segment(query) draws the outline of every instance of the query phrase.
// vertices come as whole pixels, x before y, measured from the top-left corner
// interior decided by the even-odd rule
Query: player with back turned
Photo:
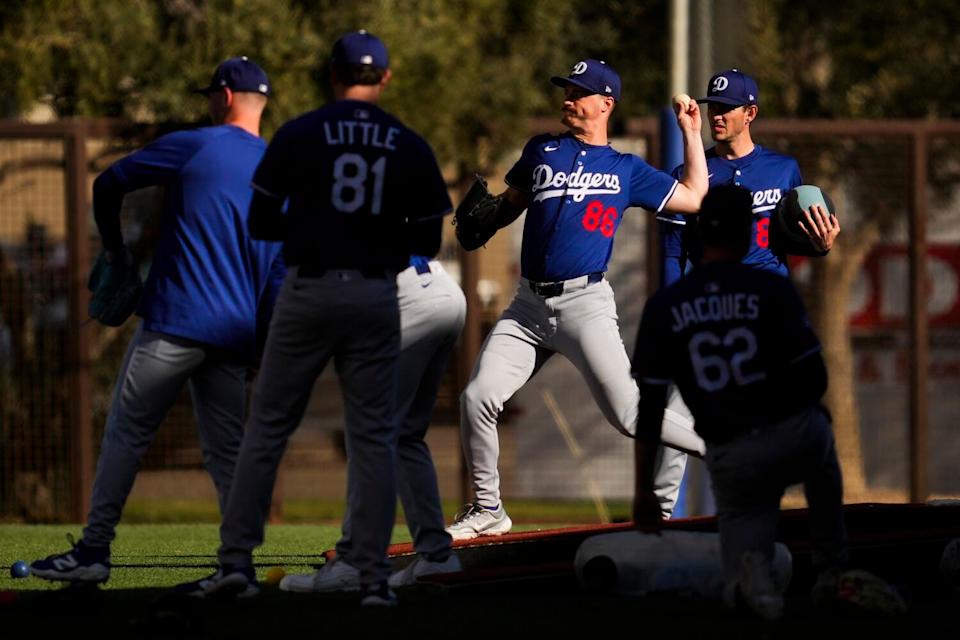
[[[267,145],[259,136],[260,120],[271,90],[267,76],[258,65],[243,57],[226,60],[217,68],[208,87],[196,91],[206,95],[214,126],[170,133],[111,165],[93,184],[93,210],[105,249],[91,281],[107,282],[95,291],[91,309],[111,309],[123,292],[110,290],[110,282],[125,283],[124,270],[135,269],[121,234],[120,215],[124,194],[152,185],[164,187],[165,203],[159,238],[137,313],[142,319],[130,343],[120,371],[107,420],[92,493],[86,528],[73,550],[33,562],[32,573],[45,579],[84,582],[103,582],[110,576],[110,545],[140,464],[164,417],[185,384],[189,386],[198,423],[203,462],[216,485],[221,512],[225,507],[241,439],[246,410],[246,370],[255,365],[276,294],[285,271],[278,246],[252,239],[247,232],[247,216],[253,193],[249,183]],[[95,316],[107,324],[119,325],[126,317],[111,314]]]
[[[332,358],[335,364],[343,392],[348,453],[348,516],[352,526],[351,548],[345,560],[358,571],[363,605],[392,605],[397,601],[387,583],[390,567],[386,554],[394,523],[396,502],[395,456],[399,425],[395,404],[400,346],[400,318],[397,295],[397,274],[409,267],[411,255],[434,256],[440,245],[442,218],[452,207],[432,150],[422,138],[376,104],[391,77],[386,46],[372,34],[362,31],[345,34],[334,45],[330,71],[335,101],[290,121],[278,130],[254,176],[249,228],[254,237],[284,242],[284,255],[290,269],[279,295],[225,514],[220,530],[219,567],[211,576],[177,587],[179,593],[201,597],[220,595],[252,596],[259,592],[252,561],[252,550],[262,543],[277,470],[288,440],[301,421],[315,381]]]
[[[745,187],[723,184],[709,190],[695,224],[703,250],[700,264],[686,277],[650,297],[643,312],[634,359],[634,372],[640,387],[636,445],[636,487],[634,516],[637,527],[657,526],[662,516],[653,488],[654,458],[670,385],[675,383],[694,416],[696,431],[706,442],[706,459],[717,503],[727,602],[731,606],[740,598],[759,616],[773,620],[783,615],[783,599],[770,574],[781,497],[789,485],[802,482],[810,511],[815,567],[819,573],[813,596],[820,605],[843,598],[856,605],[890,611],[900,610],[903,604],[884,582],[864,572],[843,573],[847,559],[846,536],[842,507],[842,482],[829,415],[819,402],[828,384],[819,341],[813,332],[800,299],[790,280],[770,271],[743,264],[755,229],[752,194]]]
[[[506,177],[508,188],[502,196],[485,199],[497,205],[497,227],[506,226],[526,209],[521,252],[521,280],[515,297],[485,341],[468,384],[461,397],[461,437],[476,497],[448,529],[455,539],[506,533],[512,524],[501,502],[497,465],[499,451],[497,420],[505,402],[555,353],[562,353],[578,368],[607,421],[627,436],[635,431],[637,387],[630,375],[630,364],[620,335],[613,291],[603,276],[612,252],[614,236],[628,207],[639,206],[658,212],[667,209],[695,214],[707,189],[698,104],[692,102],[678,110],[678,123],[684,136],[684,157],[689,169],[680,181],[651,167],[637,156],[618,152],[608,144],[608,121],[621,95],[621,80],[615,69],[601,61],[589,59],[578,62],[567,77],[553,77],[552,82],[565,90],[562,121],[569,130],[561,135],[540,135],[531,139]],[[475,238],[458,227],[458,236],[467,248],[476,248]]]
[[[786,276],[788,272],[786,252],[771,241],[771,216],[781,198],[794,188],[802,184],[802,176],[796,159],[754,143],[750,127],[758,116],[760,99],[758,86],[753,78],[736,68],[716,73],[708,82],[707,95],[697,101],[707,105],[707,122],[715,146],[705,152],[710,187],[727,184],[743,186],[751,191],[753,217],[749,247],[743,259],[744,264]],[[678,280],[690,266],[698,264],[702,250],[694,218],[663,211],[658,216],[661,243],[663,284],[668,285]],[[791,247],[791,252],[814,257],[828,254],[840,230],[838,219],[819,206],[805,212],[801,227],[810,243],[802,249]],[[687,455],[668,449],[657,472],[661,483],[668,477],[678,484],[682,478]],[[668,406],[670,412],[681,415],[690,415],[681,398],[674,392]],[[681,165],[672,173],[682,177],[686,165]]]

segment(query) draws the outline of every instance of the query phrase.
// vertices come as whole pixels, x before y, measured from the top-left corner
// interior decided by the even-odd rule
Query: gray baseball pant
[[[621,433],[632,437],[636,429],[639,392],[620,334],[613,290],[606,280],[589,285],[587,276],[565,281],[562,295],[546,298],[533,293],[526,279],[521,279],[516,295],[486,339],[468,384],[461,396],[461,438],[477,503],[495,509],[500,503],[500,479],[497,465],[499,454],[497,420],[505,402],[556,352],[565,355],[582,374],[603,415]],[[655,490],[666,513],[672,511],[682,477],[685,458],[680,459],[679,471],[675,455],[662,466],[667,473],[657,478]],[[677,431],[681,440],[693,434],[691,421],[672,426],[669,413],[663,427],[663,441],[672,445]]]
[[[217,554],[221,564],[252,565],[252,550],[262,543],[278,467],[291,433],[300,425],[315,381],[332,358],[339,377],[345,406],[345,429],[351,444],[347,468],[349,517],[354,526],[352,550],[344,559],[359,570],[363,585],[376,585],[388,578],[390,567],[386,554],[395,519],[396,501],[395,456],[399,424],[394,407],[400,337],[400,322],[395,278],[366,278],[355,270],[330,270],[321,277],[300,277],[298,267],[289,270],[276,303],[252,404],[221,529],[221,546]]]
[[[397,478],[398,492],[417,554],[431,561],[444,561],[449,556],[452,539],[446,531],[435,466],[425,438],[447,363],[464,325],[466,310],[465,298],[459,286],[437,261],[430,261],[430,273],[418,274],[412,266],[399,274],[397,279],[401,326],[401,350],[399,360],[399,383],[397,387],[397,414],[402,417],[397,452]],[[343,535],[336,545],[338,556],[349,557],[352,545],[350,520],[346,518],[343,524]],[[349,451],[352,444],[348,436],[347,445]]]
[[[813,406],[773,425],[755,430],[723,444],[708,443],[705,459],[711,478],[718,509],[718,520],[726,582],[731,584],[737,581],[740,559],[745,551],[761,551],[772,562],[781,499],[787,486],[802,482],[808,504],[814,553],[814,567],[821,568],[844,565],[846,561],[847,541],[842,508],[842,479],[829,419],[819,407]]]
[[[84,543],[93,546],[108,546],[115,537],[115,530],[145,454],[166,414],[177,398],[184,384],[188,383],[198,424],[204,466],[212,476],[218,495],[220,510],[224,511],[242,435],[246,403],[246,367],[222,352],[200,343],[172,335],[144,330],[141,323],[130,342],[120,372],[106,424],[91,497],[91,506],[83,536]]]

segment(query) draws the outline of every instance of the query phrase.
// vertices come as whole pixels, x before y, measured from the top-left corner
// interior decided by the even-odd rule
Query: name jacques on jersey
[[[569,174],[561,171],[554,172],[553,168],[546,164],[540,164],[533,171],[533,181],[532,190],[534,194],[534,201],[542,201],[549,198],[560,197],[567,195],[571,196],[575,202],[582,202],[587,195],[600,194],[619,194],[621,189],[619,175],[615,174],[584,172],[582,165]]]
[[[381,130],[380,124],[371,122],[361,122],[350,120],[342,120],[334,122],[324,122],[323,127],[327,145],[359,145],[396,151],[396,140],[400,133],[400,129],[393,127],[387,127],[385,132]]]
[[[671,329],[674,333],[678,333],[695,324],[734,320],[756,320],[759,315],[759,296],[755,294],[736,293],[699,296],[689,301],[684,301],[670,307],[674,322]]]

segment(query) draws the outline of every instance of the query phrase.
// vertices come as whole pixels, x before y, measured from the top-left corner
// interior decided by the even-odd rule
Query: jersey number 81
[[[386,164],[386,157],[380,157],[370,166],[362,155],[354,153],[344,153],[338,157],[333,166],[333,175],[334,179],[331,196],[331,202],[338,211],[345,213],[353,213],[365,205],[367,200],[367,181],[369,174],[373,173],[370,213],[377,214],[381,213],[382,197]]]

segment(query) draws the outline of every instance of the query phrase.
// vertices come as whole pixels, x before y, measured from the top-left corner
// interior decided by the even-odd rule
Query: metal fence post
[[[926,256],[927,252],[926,223],[928,212],[928,195],[927,191],[929,140],[927,131],[921,125],[912,137],[911,188],[909,227],[909,338],[911,361],[909,377],[910,487],[910,502],[924,502],[930,494],[927,469],[928,459],[928,396],[929,336],[927,305],[927,283]]]
[[[71,447],[72,489],[71,516],[74,521],[83,522],[89,510],[93,475],[93,444],[89,342],[92,327],[86,323],[88,298],[86,278],[90,262],[89,258],[86,129],[86,122],[77,119],[68,127],[65,137],[65,187],[67,228],[69,311],[67,321],[67,378],[69,389],[70,423],[72,427]]]

